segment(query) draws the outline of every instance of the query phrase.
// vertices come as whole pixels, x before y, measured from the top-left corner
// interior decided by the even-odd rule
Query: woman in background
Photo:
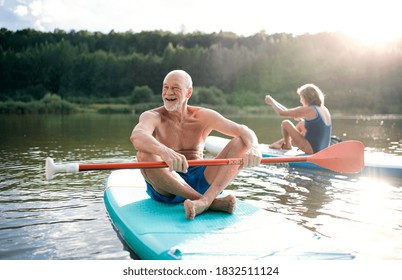
[[[274,99],[269,94],[265,98],[265,102],[272,107],[279,116],[292,118],[300,122],[295,126],[291,121],[287,120],[282,121],[281,126],[283,138],[268,146],[271,148],[282,149],[292,149],[292,143],[307,154],[312,154],[326,148],[330,145],[332,126],[330,111],[324,106],[324,95],[316,85],[312,84],[306,84],[297,89],[302,106],[288,109]]]

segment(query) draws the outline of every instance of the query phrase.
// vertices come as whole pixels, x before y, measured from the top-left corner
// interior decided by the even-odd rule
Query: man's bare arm
[[[188,164],[185,156],[181,154],[176,152],[172,149],[161,143],[153,136],[153,132],[155,131],[157,124],[161,121],[157,113],[150,111],[142,113],[139,119],[139,123],[135,126],[130,137],[130,140],[137,151],[151,154],[159,156],[169,167],[169,170],[172,171],[187,172]]]
[[[261,158],[261,154],[258,148],[258,139],[255,133],[250,129],[247,126],[238,124],[224,117],[220,114],[211,110],[206,111],[209,121],[211,130],[215,130],[226,135],[234,137],[240,137],[245,145],[247,150],[243,159],[243,163],[244,167],[252,167],[260,164]]]

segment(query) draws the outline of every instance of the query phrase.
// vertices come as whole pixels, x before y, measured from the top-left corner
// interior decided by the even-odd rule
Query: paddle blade
[[[362,142],[353,140],[351,141],[345,141],[331,146],[313,155],[308,157],[307,161],[328,169],[341,173],[357,173],[361,171],[364,167],[364,146]]]

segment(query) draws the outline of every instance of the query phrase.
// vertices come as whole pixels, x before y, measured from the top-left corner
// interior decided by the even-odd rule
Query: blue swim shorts
[[[185,182],[195,190],[201,194],[204,194],[210,186],[206,180],[204,175],[204,171],[207,166],[193,166],[188,168],[188,172],[184,173],[178,172],[179,175],[183,178]],[[155,191],[153,187],[147,182],[146,183],[147,187],[146,191],[151,198],[157,201],[168,203],[179,203],[183,202],[186,198],[180,196],[168,197],[162,195]]]

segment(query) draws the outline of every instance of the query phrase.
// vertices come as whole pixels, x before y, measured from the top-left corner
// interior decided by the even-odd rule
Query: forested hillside
[[[192,104],[247,106],[264,105],[264,96],[269,93],[287,106],[296,106],[300,100],[294,90],[303,83],[315,83],[325,92],[328,108],[346,113],[393,114],[402,112],[402,39],[386,46],[378,47],[366,46],[340,33],[307,34],[299,36],[288,34],[278,34],[268,35],[262,32],[249,37],[242,37],[232,33],[206,33],[176,34],[160,31],[133,33],[95,33],[84,31],[67,31],[57,30],[45,33],[29,29],[14,32],[3,28],[0,32],[0,102],[32,102],[53,96],[75,103],[87,103],[108,102],[134,104],[160,101],[161,82],[168,71],[175,69],[185,69],[193,78],[195,93],[191,100]]]

